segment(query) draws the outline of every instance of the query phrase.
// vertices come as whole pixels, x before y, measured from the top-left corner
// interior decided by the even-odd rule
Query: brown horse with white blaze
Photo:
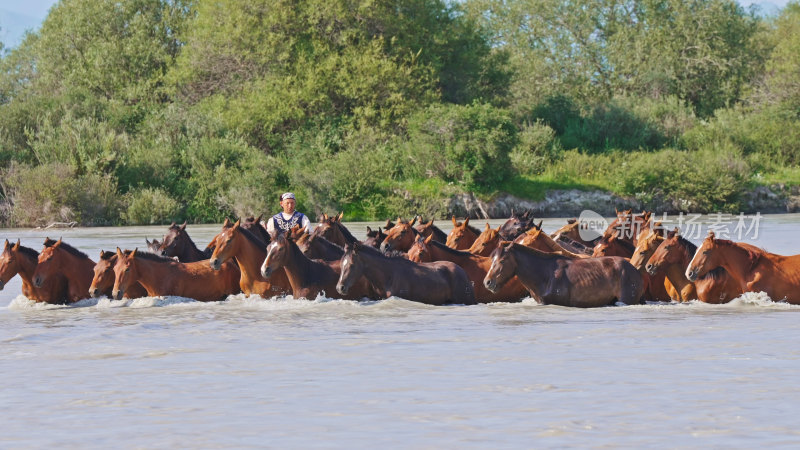
[[[217,301],[225,299],[229,295],[241,292],[238,285],[239,277],[239,270],[233,262],[227,262],[218,270],[212,269],[205,260],[189,263],[182,263],[170,258],[136,250],[123,252],[117,247],[117,261],[114,267],[115,279],[111,297],[120,301],[133,284],[138,283],[145,288],[148,296],[178,296],[190,298],[200,301]]]
[[[114,265],[115,267],[118,255],[114,252],[101,251],[99,260],[93,269],[94,275],[89,290],[90,297],[98,297],[102,295],[111,298],[115,280]],[[139,298],[147,295],[147,291],[138,283],[132,283],[124,293],[123,298]]]
[[[789,303],[800,304],[800,255],[786,256],[771,253],[749,244],[733,242],[729,240],[716,239],[714,232],[710,231],[708,235],[696,252],[686,271],[686,277],[693,282],[715,267],[723,267],[738,284],[743,292],[765,292],[775,301],[785,300]]]
[[[516,275],[521,282],[530,292],[531,296],[545,304],[550,304],[575,307],[596,307],[612,305],[616,301],[628,304],[636,304],[640,303],[644,288],[641,276],[628,261],[620,257],[604,257],[581,259],[574,259],[552,253],[545,253],[516,244],[511,243],[498,247],[491,256],[492,264],[484,280],[484,285],[495,292]]]
[[[471,305],[476,303],[473,287],[465,271],[456,264],[446,261],[427,263],[416,263],[401,257],[388,257],[377,250],[358,243],[346,245],[341,262],[341,275],[337,284],[337,289],[341,295],[346,295],[353,284],[361,277],[366,277],[374,290],[383,298],[394,296],[409,300],[433,305],[454,304],[464,304]]]

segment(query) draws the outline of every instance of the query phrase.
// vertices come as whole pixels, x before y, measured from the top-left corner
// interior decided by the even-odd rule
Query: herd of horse
[[[17,274],[22,278],[22,294],[37,302],[67,304],[91,297],[104,296],[118,300],[150,296],[181,296],[203,301],[219,301],[235,293],[268,297],[291,295],[295,298],[385,299],[392,296],[433,305],[514,302],[530,297],[541,303],[577,307],[591,307],[659,301],[725,303],[747,292],[766,292],[773,300],[800,304],[800,255],[784,256],[770,253],[753,245],[716,238],[711,231],[699,247],[682,237],[678,228],[668,231],[647,212],[620,211],[602,235],[590,240],[582,239],[581,222],[573,219],[552,234],[545,233],[530,212],[514,213],[500,227],[480,230],[453,217],[449,235],[429,221],[398,219],[374,230],[367,226],[367,239],[359,242],[341,221],[342,215],[323,215],[311,233],[297,227],[285,233],[268,234],[260,217],[223,223],[221,231],[201,250],[188,235],[185,224],[171,224],[162,240],[146,240],[147,249],[101,251],[97,262],[67,243],[46,238],[42,252],[6,240],[0,259],[0,290]]]

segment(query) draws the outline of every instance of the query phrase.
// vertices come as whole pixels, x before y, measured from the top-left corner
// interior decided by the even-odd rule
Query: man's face
[[[293,213],[295,210],[296,204],[296,200],[291,198],[287,198],[285,199],[280,202],[284,212],[288,214]]]

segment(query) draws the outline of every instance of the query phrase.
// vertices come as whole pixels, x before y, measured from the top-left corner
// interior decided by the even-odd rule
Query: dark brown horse
[[[645,267],[648,273],[653,274],[663,272],[680,293],[680,297],[683,301],[696,299],[708,303],[726,303],[744,293],[722,267],[715,268],[693,282],[689,281],[685,273],[691,259],[696,252],[697,246],[681,236],[677,228],[669,233],[666,239],[661,238],[655,250],[646,262]],[[652,240],[648,236],[647,241]]]
[[[274,271],[281,269],[285,271],[292,289],[292,295],[296,298],[314,299],[321,293],[330,298],[340,298],[356,300],[371,296],[370,286],[365,278],[356,281],[346,295],[340,295],[336,288],[341,272],[341,261],[332,261],[314,260],[307,258],[294,242],[279,233],[267,248],[267,255],[260,269],[263,278],[269,278]]]
[[[52,276],[48,282],[40,288],[33,287],[33,278],[38,262],[39,253],[32,249],[21,245],[19,240],[13,246],[6,239],[3,252],[0,256],[0,291],[15,275],[20,274],[22,282],[22,294],[30,300],[49,303],[63,303],[67,295],[67,287],[66,278],[60,275]]]
[[[296,243],[301,250],[308,258],[315,259],[321,259],[327,261],[340,260],[344,253],[344,249],[342,247],[332,243],[323,237],[307,233],[296,240]]]
[[[491,258],[479,256],[468,252],[453,249],[439,242],[432,240],[432,236],[425,238],[419,236],[408,253],[408,259],[414,262],[450,261],[460,266],[467,274],[473,286],[476,299],[479,303],[501,302],[517,302],[527,296],[527,290],[518,280],[513,279],[504,285],[502,289],[496,292],[490,291],[484,287],[482,282],[491,265]]]
[[[399,217],[395,225],[395,226],[387,231],[387,235],[380,247],[383,252],[394,251],[407,252],[413,244],[419,233],[414,227],[417,218],[416,217],[410,221],[403,220]]]
[[[453,227],[447,237],[446,244],[448,247],[459,250],[468,250],[480,234],[481,231],[470,225],[468,216],[462,223],[458,223],[454,215],[452,217]]]
[[[147,249],[152,253],[160,253],[160,249],[161,243],[156,239],[155,238],[151,241],[146,238],[145,237],[146,245]],[[114,255],[116,253],[110,252]]]
[[[263,241],[265,247],[271,242],[271,238],[268,232],[262,223],[263,214],[256,218],[252,216],[244,218],[244,219],[240,224],[241,227],[249,231],[256,237],[261,241]]]
[[[374,248],[380,248],[381,243],[385,240],[386,235],[379,226],[376,230],[372,230],[368,225],[367,228],[366,238],[363,242],[364,245],[370,246]]]
[[[186,222],[182,225],[177,225],[173,222],[170,226],[161,243],[156,253],[168,257],[177,257],[180,262],[193,262],[208,259],[210,255],[206,254],[197,247],[186,231]]]
[[[537,226],[534,221],[533,212],[529,210],[521,214],[513,211],[512,209],[510,218],[503,224],[498,229],[501,239],[505,241],[512,241],[518,236],[532,228]],[[541,222],[538,226],[541,227]]]
[[[441,305],[450,303],[471,305],[476,303],[475,296],[471,282],[463,269],[452,262],[442,261],[427,263],[416,263],[400,257],[388,257],[375,249],[356,243],[347,245],[341,263],[342,272],[336,288],[342,295],[346,295],[353,284],[362,276],[367,278],[373,289],[383,298],[395,296],[414,301],[435,305]]]
[[[45,247],[38,257],[38,263],[33,278],[33,286],[40,289],[48,283],[50,278],[55,277],[59,284],[62,276],[65,280],[67,288],[66,297],[58,302],[72,303],[89,297],[88,293],[92,278],[94,263],[86,254],[65,243],[61,239],[54,241],[48,238],[44,243]]]
[[[266,249],[254,235],[241,227],[239,221],[224,229],[217,239],[217,245],[208,262],[211,268],[217,270],[234,257],[241,274],[239,285],[242,292],[248,295],[256,294],[266,298],[278,295],[283,295],[291,293],[291,287],[284,270],[276,270],[268,279],[263,277],[260,272],[260,267],[266,256]]]
[[[581,259],[573,259],[551,253],[545,253],[516,244],[511,243],[498,247],[492,255],[492,265],[484,280],[484,286],[493,291],[498,290],[515,275],[529,291],[532,296],[544,304],[578,307],[595,307],[611,305],[618,301],[627,304],[636,304],[640,302],[644,288],[640,275],[626,259],[618,257],[605,257]]]
[[[344,213],[341,213],[336,216],[329,216],[326,214],[322,214],[320,222],[313,231],[313,234],[323,237],[329,241],[338,245],[343,246],[349,243],[356,242],[358,241],[346,227],[341,223],[341,219]]]
[[[135,250],[123,252],[117,247],[117,261],[114,267],[115,279],[112,296],[116,300],[121,300],[135,282],[145,287],[148,296],[178,296],[190,298],[200,301],[217,301],[225,299],[229,295],[240,292],[238,284],[239,270],[233,262],[227,262],[218,270],[212,270],[206,261],[183,263],[171,258]]]
[[[433,236],[433,239],[438,242],[445,243],[447,240],[447,234],[445,233],[439,228],[434,225],[434,221],[432,220],[427,223],[423,222],[420,217],[420,223],[414,227],[421,237],[427,238],[429,236]]]
[[[93,270],[94,274],[89,290],[90,297],[98,297],[102,295],[111,298],[115,280],[114,266],[116,265],[117,255],[115,252],[106,252],[101,250],[99,259]],[[124,298],[138,298],[147,296],[147,292],[142,285],[136,282],[130,285],[123,295]]]

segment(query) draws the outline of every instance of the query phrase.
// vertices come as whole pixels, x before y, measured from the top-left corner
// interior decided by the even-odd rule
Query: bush
[[[3,171],[4,189],[8,203],[12,206],[8,225],[17,226],[44,226],[54,222],[77,222],[82,225],[96,225],[113,223],[118,216],[121,202],[116,193],[116,182],[109,176],[90,174],[78,176],[74,168],[62,163],[51,163],[33,167],[13,162],[10,167]]]
[[[180,212],[180,204],[162,189],[156,188],[144,188],[139,190],[131,192],[128,196],[128,205],[126,210],[122,214],[122,218],[128,225],[143,225],[166,224],[178,217]]]
[[[519,134],[519,143],[509,155],[512,165],[517,172],[523,175],[540,175],[556,159],[562,155],[563,151],[553,129],[540,121],[530,124],[525,124]]]
[[[408,140],[402,147],[406,164],[416,166],[416,174],[425,177],[439,177],[445,180],[462,184],[468,189],[485,190],[495,186],[511,174],[511,162],[508,155],[517,143],[517,130],[513,124],[507,111],[484,104],[475,103],[469,106],[449,105],[433,105],[409,117],[409,132]]]

